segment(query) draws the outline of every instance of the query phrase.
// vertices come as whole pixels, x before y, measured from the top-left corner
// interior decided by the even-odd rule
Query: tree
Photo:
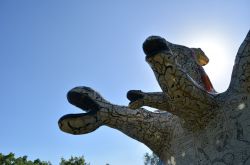
[[[161,165],[161,162],[158,156],[154,153],[151,154],[147,153],[144,155],[144,165]]]
[[[39,159],[33,160],[35,161],[27,160],[27,156],[26,156],[15,158],[15,154],[11,152],[7,155],[2,155],[4,154],[0,153],[0,164],[3,165],[51,165],[51,163],[46,161],[42,161]]]
[[[11,152],[7,155],[2,155],[4,154],[0,153],[0,165],[53,165],[48,161],[42,161],[39,159],[33,160],[35,161],[27,160],[28,157],[26,156],[15,158],[15,154]],[[71,158],[67,160],[63,158],[61,158],[60,165],[90,165],[88,162],[87,164],[83,156],[77,157],[70,156],[72,157]]]
[[[61,158],[61,160],[60,165],[90,165],[88,162],[87,164],[83,156],[78,157],[74,157],[70,156],[72,157],[68,160],[67,160],[63,158]]]

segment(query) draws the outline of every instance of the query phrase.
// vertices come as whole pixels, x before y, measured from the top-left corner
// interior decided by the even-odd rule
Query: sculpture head
[[[99,93],[88,87],[75,87],[68,92],[67,96],[68,102],[77,107],[83,110],[86,113],[73,114],[69,114],[62,117],[58,121],[60,129],[65,132],[72,134],[83,134],[91,132],[95,130],[101,126],[102,125],[101,120],[98,119],[99,112],[104,104],[105,104],[109,103],[104,99],[102,97]]]
[[[176,66],[188,75],[194,82],[198,84],[204,89],[204,85],[201,78],[201,73],[199,72],[202,66],[206,65],[209,61],[208,57],[205,54],[200,48],[190,48],[183,46],[174,44],[167,41],[163,38],[158,36],[151,36],[147,38],[143,44],[143,49],[146,55],[146,60],[150,65],[156,75],[161,74],[166,74],[166,70],[172,72]],[[170,80],[171,76],[167,79]]]

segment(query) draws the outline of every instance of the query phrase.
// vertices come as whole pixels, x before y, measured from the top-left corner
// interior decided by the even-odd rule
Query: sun
[[[212,82],[214,87],[218,92],[222,92],[226,90],[228,88],[231,78],[231,74],[234,61],[234,60],[230,47],[230,45],[222,35],[214,35],[212,32],[211,35],[208,34],[201,36],[193,38],[193,40],[189,41],[188,46],[191,47],[201,48],[205,53],[209,59],[209,62],[204,68],[210,78],[211,82]]]

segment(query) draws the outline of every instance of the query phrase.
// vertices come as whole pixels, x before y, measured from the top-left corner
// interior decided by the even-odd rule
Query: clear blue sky
[[[159,91],[160,89],[149,66],[145,61],[141,45],[145,38],[150,35],[160,35],[175,43],[204,48],[203,49],[211,60],[206,69],[213,82],[216,89],[221,92],[227,88],[230,78],[234,58],[239,46],[250,28],[250,0],[213,0],[207,1],[193,0],[189,1],[183,0],[155,0],[130,0],[126,1],[112,0],[101,1],[67,0],[0,0],[0,73],[1,79],[0,84],[1,98],[0,111],[0,152],[5,153],[14,152],[19,156],[28,155],[30,159],[39,158],[43,160],[48,160],[57,165],[61,157],[67,158],[72,155],[77,156],[83,155],[93,165],[103,165],[108,162],[112,165],[138,165],[143,164],[143,153],[150,151],[144,145],[130,138],[116,130],[106,127],[102,127],[90,134],[78,136],[69,135],[60,131],[57,125],[58,119],[63,115],[69,113],[77,113],[81,111],[67,103],[66,94],[69,89],[79,85],[90,86],[97,90],[111,102],[124,105],[128,104],[126,97],[126,92],[131,89],[141,89],[145,91]]]

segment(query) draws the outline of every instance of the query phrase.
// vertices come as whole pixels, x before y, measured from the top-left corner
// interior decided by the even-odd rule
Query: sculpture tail
[[[231,81],[229,88],[229,90],[235,90],[241,92],[245,92],[250,93],[250,31],[249,31],[245,39],[241,45],[237,53],[237,55],[235,60],[235,64],[233,68],[233,71]]]

